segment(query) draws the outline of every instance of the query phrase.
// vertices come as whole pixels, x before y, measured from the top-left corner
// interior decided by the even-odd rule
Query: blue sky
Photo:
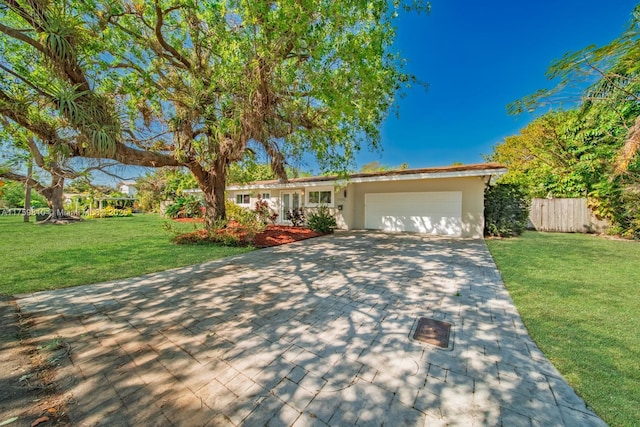
[[[545,73],[550,63],[568,51],[579,50],[590,45],[606,44],[621,34],[628,24],[635,1],[625,0],[602,1],[588,0],[537,0],[533,1],[499,0],[484,2],[465,0],[431,0],[432,10],[430,15],[403,14],[398,22],[397,47],[409,61],[409,71],[430,85],[427,91],[420,87],[414,87],[400,103],[400,117],[390,116],[382,127],[382,153],[374,153],[364,150],[357,157],[358,167],[373,160],[393,167],[405,162],[412,168],[446,165],[456,162],[475,163],[483,161],[482,155],[490,153],[493,146],[507,136],[515,134],[533,119],[533,115],[509,116],[506,111],[506,104],[543,88],[555,86],[546,78]]]

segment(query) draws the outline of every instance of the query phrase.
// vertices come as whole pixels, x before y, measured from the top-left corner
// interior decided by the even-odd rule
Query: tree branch
[[[192,69],[192,64],[183,56],[172,46],[166,42],[162,33],[162,28],[164,21],[164,13],[160,7],[158,0],[155,0],[155,8],[157,16],[155,28],[155,34],[157,40],[163,48],[167,51],[177,60],[182,63],[185,69]],[[166,10],[169,12],[177,8],[171,8]]]
[[[619,152],[615,164],[615,173],[619,175],[627,171],[629,165],[633,159],[640,151],[640,116],[638,116],[634,124],[629,131],[626,139],[622,148]]]
[[[20,75],[2,64],[0,64],[0,68],[9,74],[20,80],[35,91],[40,95],[49,99],[53,101],[53,96],[45,92],[39,88],[29,80],[25,77]]]
[[[25,113],[14,109],[3,107],[3,103],[0,103],[0,114],[17,123],[34,134],[45,143],[50,146],[63,145],[69,148],[71,157],[82,157],[96,159],[105,158],[109,158],[123,164],[127,164],[152,167],[171,166],[184,166],[184,163],[177,160],[173,156],[152,151],[134,149],[117,141],[114,153],[106,157],[102,154],[95,153],[79,144],[59,136],[55,127],[43,121],[35,122],[30,119]],[[14,101],[4,91],[0,90],[0,100],[3,100],[10,104]]]
[[[46,187],[31,177],[15,173],[11,171],[6,171],[0,170],[0,177],[2,177],[12,181],[21,182],[26,184],[35,189],[39,192],[44,191]]]
[[[43,121],[35,122],[29,118],[26,111],[22,111],[18,108],[21,104],[19,103],[0,89],[0,101],[5,101],[0,104],[0,114],[23,127],[31,132],[43,141],[50,145],[53,144],[64,144],[67,142],[57,134],[57,130],[51,125]],[[12,108],[5,106],[10,105],[14,107]]]
[[[31,136],[26,138],[26,142],[28,146],[33,159],[38,167],[45,169],[45,164],[44,157],[37,146],[33,137]]]
[[[4,0],[5,3],[14,11],[30,24],[38,31],[43,31],[42,27],[34,20],[33,16],[14,0]],[[40,15],[42,15],[39,10],[34,7],[34,11]]]
[[[617,84],[609,75],[590,63],[589,60],[585,59],[585,64],[593,70],[597,72],[601,77],[607,81],[614,87],[618,90],[626,94],[636,100],[640,102],[640,97],[633,93],[629,91],[625,88]]]
[[[0,31],[13,38],[24,42],[30,45],[42,53],[46,55],[47,54],[47,50],[43,45],[39,43],[35,40],[29,37],[22,32],[18,30],[4,25],[4,24],[0,23]]]

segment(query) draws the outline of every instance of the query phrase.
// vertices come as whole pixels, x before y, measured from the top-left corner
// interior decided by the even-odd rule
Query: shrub
[[[287,220],[291,221],[293,226],[296,227],[301,226],[304,224],[305,220],[305,216],[303,208],[298,208],[296,209],[291,209],[287,212],[286,217]]]
[[[194,196],[188,196],[184,197],[180,197],[176,198],[175,202],[169,205],[165,209],[165,215],[174,218],[194,218],[202,216],[202,202]]]
[[[619,182],[614,180],[603,183],[599,183],[589,194],[588,205],[596,217],[600,219],[605,219],[609,221],[610,226],[606,233],[630,239],[640,239],[640,185],[624,185]]]
[[[196,230],[192,232],[179,234],[175,235],[173,239],[174,243],[184,245],[204,245],[211,244],[227,246],[245,246],[249,244],[248,240],[241,238],[239,234],[234,233],[234,229],[230,228],[217,228],[208,233],[206,229]]]
[[[202,216],[202,202],[194,196],[190,196],[185,198],[183,205],[182,210],[183,217],[190,218],[196,218]]]
[[[522,233],[527,226],[529,213],[529,203],[520,187],[515,184],[510,184],[503,183],[485,188],[485,225],[484,234],[487,236],[496,236],[503,237],[516,236]]]
[[[278,214],[274,212],[270,209],[269,204],[266,200],[258,200],[255,204],[255,211],[258,216],[259,220],[265,225],[269,222],[275,224]]]
[[[258,215],[254,211],[240,206],[231,201],[226,201],[225,204],[226,215],[228,220],[237,222],[240,229],[246,233],[246,240],[251,241],[256,234],[262,232],[265,228],[266,224],[262,222]],[[221,225],[222,229],[228,225]]]
[[[615,233],[618,234],[622,237],[636,240],[640,239],[640,188],[629,187],[624,189],[621,193],[619,206],[614,217],[614,225],[612,228],[617,228],[619,232]]]
[[[307,225],[310,229],[319,233],[331,233],[337,227],[337,223],[335,217],[331,215],[327,206],[321,204],[318,209],[310,214],[307,223]]]
[[[172,218],[177,218],[179,215],[181,209],[181,205],[178,203],[173,202],[175,203],[170,204],[165,207],[164,214],[169,217]]]

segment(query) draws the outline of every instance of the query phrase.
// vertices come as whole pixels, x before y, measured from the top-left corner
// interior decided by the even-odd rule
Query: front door
[[[289,210],[293,210],[297,209],[301,207],[301,197],[300,192],[296,191],[292,191],[290,192],[285,192],[281,193],[281,203],[280,222],[289,222],[287,219],[287,213]]]

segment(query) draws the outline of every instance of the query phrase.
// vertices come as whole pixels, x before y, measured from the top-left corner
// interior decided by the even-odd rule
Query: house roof
[[[227,185],[227,190],[236,190],[266,188],[287,188],[303,186],[318,186],[335,184],[344,185],[349,183],[419,179],[455,178],[462,177],[504,175],[507,171],[506,167],[497,163],[483,163],[481,164],[455,165],[451,166],[397,170],[352,174],[345,177],[335,176],[321,176],[297,178],[293,178],[285,182],[278,180],[257,181],[248,183],[239,183]]]

